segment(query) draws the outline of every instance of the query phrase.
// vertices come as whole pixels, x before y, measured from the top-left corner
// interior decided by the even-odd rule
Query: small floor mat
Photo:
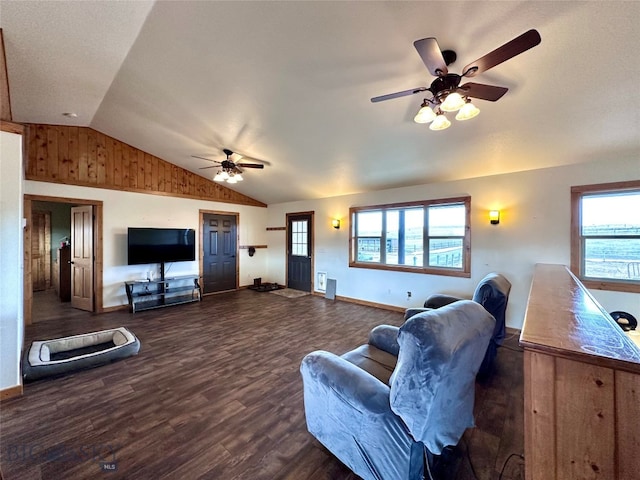
[[[270,292],[276,290],[286,288],[276,283],[262,283],[258,285],[249,286],[248,288],[255,291],[260,292]]]
[[[286,289],[275,290],[268,292],[270,293],[281,296],[289,298],[296,298],[308,295],[310,295],[310,292],[307,292],[293,289],[285,288]]]

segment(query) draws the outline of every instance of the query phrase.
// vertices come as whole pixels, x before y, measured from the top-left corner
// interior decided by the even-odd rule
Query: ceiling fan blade
[[[494,50],[477,60],[464,67],[462,76],[472,77],[487,70],[516,56],[537,45],[541,42],[541,38],[538,32],[534,29],[526,32]]]
[[[236,174],[242,174],[243,172],[240,168],[239,169],[237,165],[233,168],[233,172]]]
[[[248,168],[263,169],[265,165],[261,164],[254,164],[240,163],[236,163],[236,167],[237,166],[244,168]]]
[[[425,91],[429,91],[429,89],[425,87],[418,87],[413,89],[380,96],[371,98],[371,102],[375,103],[382,101],[410,95]]]
[[[191,155],[191,157],[200,159],[212,162],[218,163],[220,164],[221,162],[207,158],[199,156],[193,155]],[[207,168],[209,168],[208,166]]]
[[[198,169],[205,169],[216,168],[216,166],[212,165],[213,166],[202,167]]]
[[[463,94],[473,98],[491,101],[496,101],[502,97],[508,90],[508,88],[470,82],[458,87],[465,93]]]
[[[434,76],[439,76],[446,75],[448,72],[447,65],[437,41],[436,38],[430,37],[414,41],[414,46],[430,73]]]

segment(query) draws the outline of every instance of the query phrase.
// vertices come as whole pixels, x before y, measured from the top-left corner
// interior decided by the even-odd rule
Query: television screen
[[[129,227],[128,232],[128,264],[132,265],[188,261],[195,261],[195,229],[163,228],[137,228]]]

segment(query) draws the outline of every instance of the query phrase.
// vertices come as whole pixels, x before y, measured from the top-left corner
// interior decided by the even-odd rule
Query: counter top
[[[520,339],[520,343],[524,348],[595,364],[640,373],[640,349],[631,336],[627,336],[618,325],[565,265],[536,264],[535,271]]]

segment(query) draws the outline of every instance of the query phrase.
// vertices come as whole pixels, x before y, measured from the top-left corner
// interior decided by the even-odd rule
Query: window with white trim
[[[350,267],[407,271],[466,277],[470,276],[470,197],[453,198],[385,205],[350,208],[351,230]]]
[[[587,287],[609,290],[640,292],[640,181],[613,183],[572,187],[572,221],[571,264],[572,270]]]

